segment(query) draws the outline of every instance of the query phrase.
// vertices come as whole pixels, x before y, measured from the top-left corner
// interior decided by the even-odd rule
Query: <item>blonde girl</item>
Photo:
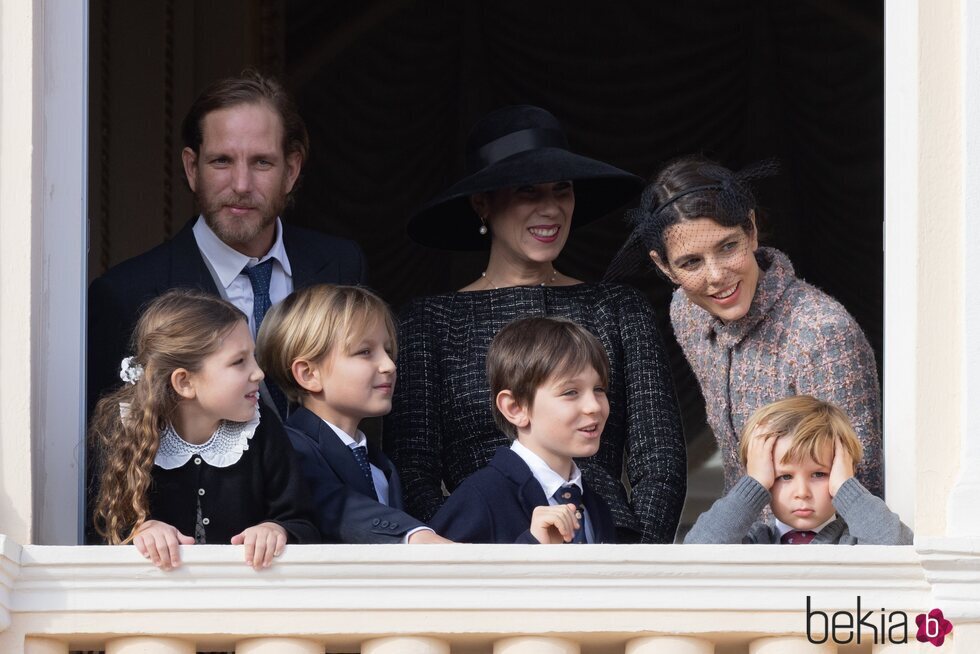
[[[245,315],[226,301],[198,291],[172,290],[152,301],[137,324],[133,339],[135,354],[122,361],[120,376],[126,384],[98,402],[89,433],[97,454],[93,522],[96,531],[110,544],[133,543],[142,555],[164,570],[178,566],[180,561],[180,545],[227,543],[245,545],[245,562],[257,569],[268,566],[288,542],[316,542],[319,534],[309,519],[308,498],[292,459],[290,447],[279,423],[274,419],[260,420],[258,387],[264,376],[254,359],[254,348]]]

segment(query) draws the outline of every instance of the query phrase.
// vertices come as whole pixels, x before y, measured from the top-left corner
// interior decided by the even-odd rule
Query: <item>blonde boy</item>
[[[390,412],[395,382],[396,330],[390,311],[381,299],[364,288],[323,284],[298,290],[268,311],[257,338],[258,360],[265,371],[299,408],[290,412],[284,424],[290,441],[298,454],[305,478],[312,489],[318,527],[326,541],[350,543],[448,542],[419,521],[404,512],[400,479],[393,463],[357,428],[364,418],[381,416]]]
[[[748,420],[742,433],[739,454],[747,473],[729,492],[700,517],[685,539],[685,543],[812,544],[860,544],[903,545],[912,543],[913,533],[883,502],[864,488],[853,474],[862,456],[861,445],[848,418],[838,407],[809,396],[802,395],[784,399],[758,409]],[[768,503],[775,518],[773,526],[756,518]]]
[[[611,511],[601,497],[589,490],[574,459],[595,455],[610,410],[606,393],[610,367],[603,347],[592,333],[568,319],[535,317],[515,320],[503,327],[493,340],[486,359],[496,425],[514,441],[511,447],[499,447],[489,464],[463,481],[432,520],[433,527],[454,541],[477,543],[586,543],[615,542],[616,534]]]

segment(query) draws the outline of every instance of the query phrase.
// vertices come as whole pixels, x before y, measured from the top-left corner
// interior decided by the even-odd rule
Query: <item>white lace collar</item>
[[[168,470],[183,466],[193,456],[198,456],[211,466],[221,468],[228,467],[238,462],[249,447],[248,441],[253,437],[260,420],[259,411],[257,407],[255,415],[249,422],[240,422],[222,421],[216,431],[205,443],[194,445],[186,442],[179,436],[171,424],[167,424],[160,437],[160,444],[155,457],[155,465]]]

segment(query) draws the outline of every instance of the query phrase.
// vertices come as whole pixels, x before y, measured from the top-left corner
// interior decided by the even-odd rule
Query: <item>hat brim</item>
[[[507,158],[462,179],[424,205],[409,219],[407,230],[412,241],[434,248],[465,251],[488,249],[491,238],[479,233],[480,221],[469,203],[469,197],[475,194],[504,188],[569,180],[574,183],[575,205],[572,223],[572,229],[589,223],[621,206],[641,191],[644,184],[642,178],[605,163],[558,148],[540,148]]]

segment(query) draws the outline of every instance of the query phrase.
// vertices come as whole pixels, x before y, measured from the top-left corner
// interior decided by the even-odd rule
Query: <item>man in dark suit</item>
[[[88,304],[88,405],[91,410],[100,395],[118,385],[120,360],[131,353],[129,338],[144,305],[167,290],[179,287],[197,288],[224,297],[246,313],[254,336],[267,309],[295,289],[322,282],[356,284],[365,282],[366,268],[362,252],[354,242],[283,224],[279,217],[297,181],[308,154],[309,141],[305,125],[281,86],[274,80],[247,70],[241,77],[223,79],[211,85],[195,100],[182,125],[184,171],[200,211],[173,239],[116,266],[90,284]]]

